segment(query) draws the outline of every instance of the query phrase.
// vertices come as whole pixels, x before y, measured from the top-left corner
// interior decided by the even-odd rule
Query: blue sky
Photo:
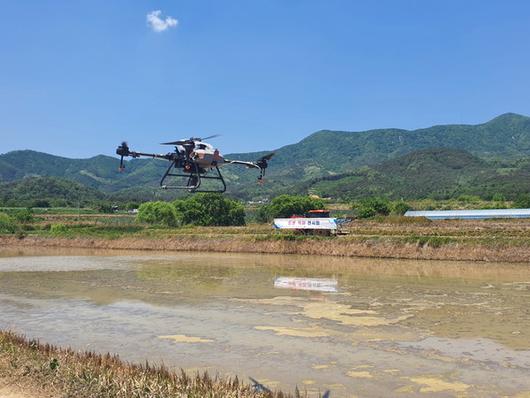
[[[72,157],[87,157],[102,153],[111,155],[119,141],[126,139],[134,150],[166,151],[157,143],[196,135],[223,134],[213,141],[224,153],[271,149],[295,142],[319,129],[358,130],[387,127],[411,129],[446,123],[480,123],[507,111],[530,115],[530,1],[355,1],[351,0],[131,1],[5,1],[0,1],[0,137],[0,153],[16,149],[32,149]],[[159,10],[160,30],[171,16],[166,30],[154,31],[147,23],[147,14]]]

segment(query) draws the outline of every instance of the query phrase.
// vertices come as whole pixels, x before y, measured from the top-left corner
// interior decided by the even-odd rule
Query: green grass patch
[[[74,238],[77,237],[96,237],[110,239],[116,239],[125,236],[134,235],[145,229],[140,225],[94,225],[72,224],[72,225],[61,223],[57,223],[55,224],[51,224],[49,230],[44,230],[38,231],[39,235],[58,237]]]

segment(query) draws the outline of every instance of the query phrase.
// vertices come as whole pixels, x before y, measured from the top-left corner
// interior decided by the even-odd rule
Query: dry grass
[[[0,332],[0,379],[10,380],[27,389],[35,392],[35,396],[56,396],[86,398],[109,397],[137,398],[174,397],[212,397],[234,397],[242,398],[275,397],[279,398],[291,396],[280,392],[271,393],[254,391],[251,386],[242,383],[236,378],[211,377],[206,373],[189,376],[184,371],[174,372],[162,366],[154,366],[147,363],[142,365],[129,364],[110,354],[102,355],[91,352],[76,352],[70,349],[65,349],[27,339],[11,332]]]
[[[29,236],[24,238],[8,237],[0,237],[0,246],[14,247],[19,246],[131,250],[222,252],[293,254],[385,258],[488,261],[527,262],[530,258],[530,244],[508,244],[463,240],[447,238],[425,237],[414,235],[400,238],[388,237],[357,237],[351,236],[334,239],[271,240],[265,239],[254,240],[247,237],[195,236],[176,236],[171,237],[150,238],[138,237],[124,237],[115,239],[76,237],[78,238],[58,238]]]
[[[140,225],[120,225],[98,221],[98,225],[86,227],[86,220],[67,226],[66,233],[53,235],[51,231],[41,230],[30,231],[23,237],[0,235],[0,245],[11,246],[36,246],[105,249],[120,249],[262,253],[299,254],[387,258],[527,262],[530,258],[530,220],[436,221],[398,217],[390,217],[379,220],[355,221],[349,225],[348,235],[332,238],[297,236],[273,231],[270,225],[251,225],[244,227],[209,227],[153,228]]]

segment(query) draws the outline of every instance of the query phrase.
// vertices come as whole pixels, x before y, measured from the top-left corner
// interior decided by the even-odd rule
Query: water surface
[[[162,362],[169,366],[254,377],[270,387],[292,390],[295,385],[316,397],[317,391],[332,390],[332,397],[371,396],[514,396],[530,392],[530,264],[477,263],[358,259],[277,255],[67,251],[36,249],[10,250],[0,248],[0,328],[8,328],[51,343],[83,349],[117,353],[126,360]],[[337,279],[337,293],[274,288],[274,279],[280,277]]]

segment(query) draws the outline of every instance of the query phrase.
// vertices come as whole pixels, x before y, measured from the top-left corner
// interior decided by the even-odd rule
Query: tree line
[[[184,225],[213,226],[238,226],[245,225],[247,217],[242,203],[219,194],[200,193],[183,199],[178,199],[172,202],[158,201],[144,203],[139,206],[137,220],[146,223],[174,227]],[[325,202],[321,199],[308,196],[284,194],[276,197],[268,204],[259,206],[251,220],[260,223],[269,223],[275,218],[286,218],[294,215],[303,216],[310,210],[325,209]],[[401,215],[411,208],[405,201],[390,201],[384,198],[368,198],[352,204],[350,215],[359,218],[369,218],[394,214]]]

